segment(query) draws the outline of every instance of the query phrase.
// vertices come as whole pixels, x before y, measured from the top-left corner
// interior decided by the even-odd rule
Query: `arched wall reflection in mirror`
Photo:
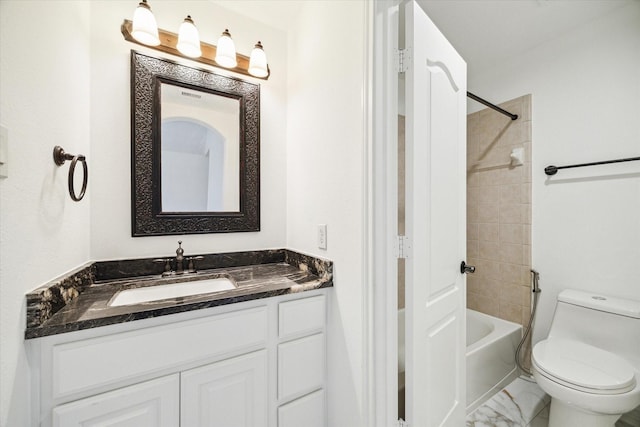
[[[166,60],[151,57],[132,51],[132,236],[252,231],[259,231],[259,86],[242,80],[219,75]]]
[[[240,180],[239,171],[239,113],[240,105],[238,100],[204,92],[198,92],[163,82],[161,90],[161,212],[238,212]]]

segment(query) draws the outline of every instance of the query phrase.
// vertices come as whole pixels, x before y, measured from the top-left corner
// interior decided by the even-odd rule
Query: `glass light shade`
[[[225,29],[218,41],[216,48],[217,52],[216,53],[215,62],[223,67],[228,68],[235,68],[237,65],[236,55],[236,51],[234,43],[227,29]]]
[[[176,47],[183,55],[194,58],[200,57],[202,54],[200,47],[199,33],[190,16],[187,16],[181,25],[179,31],[177,46]]]
[[[263,47],[260,41],[258,41],[255,46],[251,53],[248,71],[251,75],[258,77],[265,77],[269,74],[266,55],[263,49]]]
[[[134,11],[132,30],[132,36],[138,41],[146,45],[155,46],[160,44],[157,25],[155,18],[146,0],[143,0]]]

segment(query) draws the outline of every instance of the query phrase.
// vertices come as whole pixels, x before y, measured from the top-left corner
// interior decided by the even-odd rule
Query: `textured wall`
[[[0,427],[29,426],[29,367],[23,338],[25,326],[25,293],[87,261],[89,257],[90,202],[94,196],[92,183],[95,178],[91,153],[89,122],[90,83],[89,2],[31,2],[2,0],[0,7],[0,120],[9,132],[9,176],[0,182]],[[72,202],[67,189],[68,162],[62,167],[56,166],[51,158],[54,145],[60,145],[69,153],[87,155],[89,167],[89,187],[85,197],[80,203]],[[77,168],[76,192],[82,174]]]
[[[327,398],[329,413],[328,425],[339,427],[362,426],[361,412],[363,372],[363,287],[362,270],[366,250],[362,247],[364,210],[365,114],[363,107],[366,90],[365,23],[366,3],[362,1],[331,1],[320,0],[299,2],[301,10],[296,23],[292,21],[288,46],[287,125],[287,247],[333,260],[335,264],[335,286],[330,295],[328,330],[328,389]],[[327,250],[319,249],[316,240],[318,224],[327,224]]]

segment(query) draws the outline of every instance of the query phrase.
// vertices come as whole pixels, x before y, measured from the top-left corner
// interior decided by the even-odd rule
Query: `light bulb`
[[[216,53],[215,62],[223,67],[228,68],[235,68],[237,65],[236,55],[236,51],[234,43],[227,28],[225,29],[218,41],[216,48]]]
[[[264,77],[268,76],[269,72],[268,68],[266,55],[263,49],[263,47],[260,41],[258,41],[251,52],[248,72],[255,77]]]
[[[177,48],[183,55],[194,58],[200,57],[202,54],[200,47],[199,33],[190,16],[188,15],[180,26],[177,45]]]
[[[158,30],[156,21],[150,7],[147,3],[147,0],[142,0],[134,12],[132,28],[132,36],[138,41],[146,45],[155,46],[160,45],[160,40],[158,34]]]

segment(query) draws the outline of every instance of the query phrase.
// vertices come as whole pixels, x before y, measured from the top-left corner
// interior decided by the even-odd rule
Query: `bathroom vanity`
[[[203,255],[198,276],[224,275],[234,283],[234,289],[124,305],[113,305],[114,296],[125,289],[160,286],[163,279],[159,274],[130,276],[154,268],[152,260],[111,261],[87,265],[30,293],[27,299],[28,309],[27,346],[32,366],[33,424],[44,426],[82,426],[106,423],[143,426],[326,426],[326,317],[329,288],[333,286],[331,262],[284,250]]]

